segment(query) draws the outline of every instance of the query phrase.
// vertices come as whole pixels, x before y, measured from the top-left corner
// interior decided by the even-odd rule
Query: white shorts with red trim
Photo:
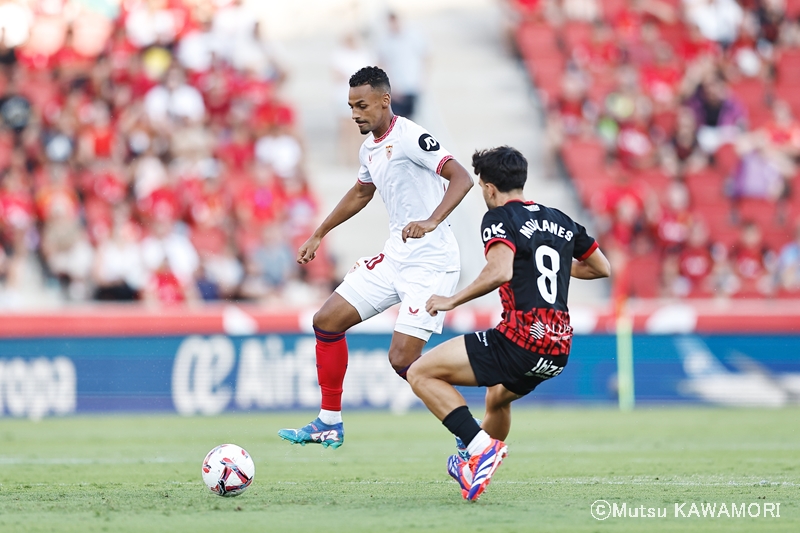
[[[427,341],[433,332],[441,334],[445,313],[440,311],[435,317],[428,314],[425,309],[426,302],[432,294],[450,296],[454,293],[459,277],[459,272],[450,272],[433,270],[426,266],[400,263],[393,260],[381,253],[376,256],[359,259],[335,291],[356,308],[362,320],[366,320],[396,304],[401,303],[394,330]]]

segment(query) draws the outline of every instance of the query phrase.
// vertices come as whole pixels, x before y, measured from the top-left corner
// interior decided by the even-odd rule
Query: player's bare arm
[[[426,311],[434,317],[440,311],[449,311],[462,304],[489,293],[512,279],[513,272],[514,252],[511,247],[500,242],[496,242],[489,247],[487,254],[487,263],[478,276],[472,283],[451,297],[446,297],[438,295],[431,295],[426,304]]]
[[[573,260],[571,267],[571,276],[575,278],[589,280],[603,278],[610,276],[610,263],[598,247],[590,256],[583,261]]]
[[[334,228],[348,220],[363,209],[373,198],[376,188],[372,183],[355,182],[357,183],[347,192],[333,210],[320,225],[311,237],[298,249],[297,262],[301,264],[305,264],[314,259],[317,251],[323,238]]]
[[[465,168],[454,159],[449,159],[442,168],[441,176],[449,181],[449,185],[440,203],[427,220],[411,222],[403,229],[402,238],[405,243],[408,238],[421,238],[427,233],[435,230],[441,222],[445,220],[453,210],[462,200],[472,187],[474,183],[472,178]]]

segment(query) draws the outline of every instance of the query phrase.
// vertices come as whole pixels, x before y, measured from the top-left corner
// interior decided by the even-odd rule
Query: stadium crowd
[[[43,294],[56,295],[56,300],[141,300],[168,304],[225,298],[287,303],[329,293],[334,270],[325,250],[308,268],[297,269],[293,253],[316,224],[317,204],[303,171],[303,146],[295,128],[295,113],[282,97],[286,73],[277,48],[262,34],[257,17],[240,1],[198,0],[124,0],[117,2],[78,0],[0,0],[0,307],[23,307]]]
[[[800,0],[512,0],[515,44],[545,103],[547,137],[554,164],[563,164],[585,206],[596,216],[600,241],[614,263],[618,293],[636,297],[800,297],[800,194],[797,181],[800,132]]]

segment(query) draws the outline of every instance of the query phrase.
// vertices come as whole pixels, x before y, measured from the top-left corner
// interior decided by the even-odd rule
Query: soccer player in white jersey
[[[314,317],[317,373],[322,395],[319,417],[300,429],[280,429],[279,436],[293,443],[316,443],[337,449],[343,443],[344,433],[341,415],[342,388],[348,360],[345,332],[351,327],[399,303],[400,307],[388,355],[390,364],[404,380],[410,365],[418,358],[432,333],[441,333],[444,318],[442,312],[433,317],[425,311],[426,300],[433,294],[453,294],[459,278],[460,258],[457,242],[445,219],[474,185],[470,173],[424,129],[408,119],[394,115],[391,108],[391,90],[387,74],[378,67],[365,67],[350,77],[349,106],[361,133],[368,136],[359,151],[360,169],[357,181],[313,234],[298,250],[297,263],[305,264],[312,260],[325,235],[363,209],[378,190],[388,210],[390,222],[390,234],[382,252],[373,257],[360,259]]]

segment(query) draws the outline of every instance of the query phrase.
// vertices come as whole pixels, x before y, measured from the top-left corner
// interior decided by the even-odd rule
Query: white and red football
[[[249,454],[241,447],[231,444],[222,444],[211,450],[204,459],[202,469],[202,479],[212,493],[225,497],[236,496],[244,492],[252,483],[255,473],[255,465]]]

